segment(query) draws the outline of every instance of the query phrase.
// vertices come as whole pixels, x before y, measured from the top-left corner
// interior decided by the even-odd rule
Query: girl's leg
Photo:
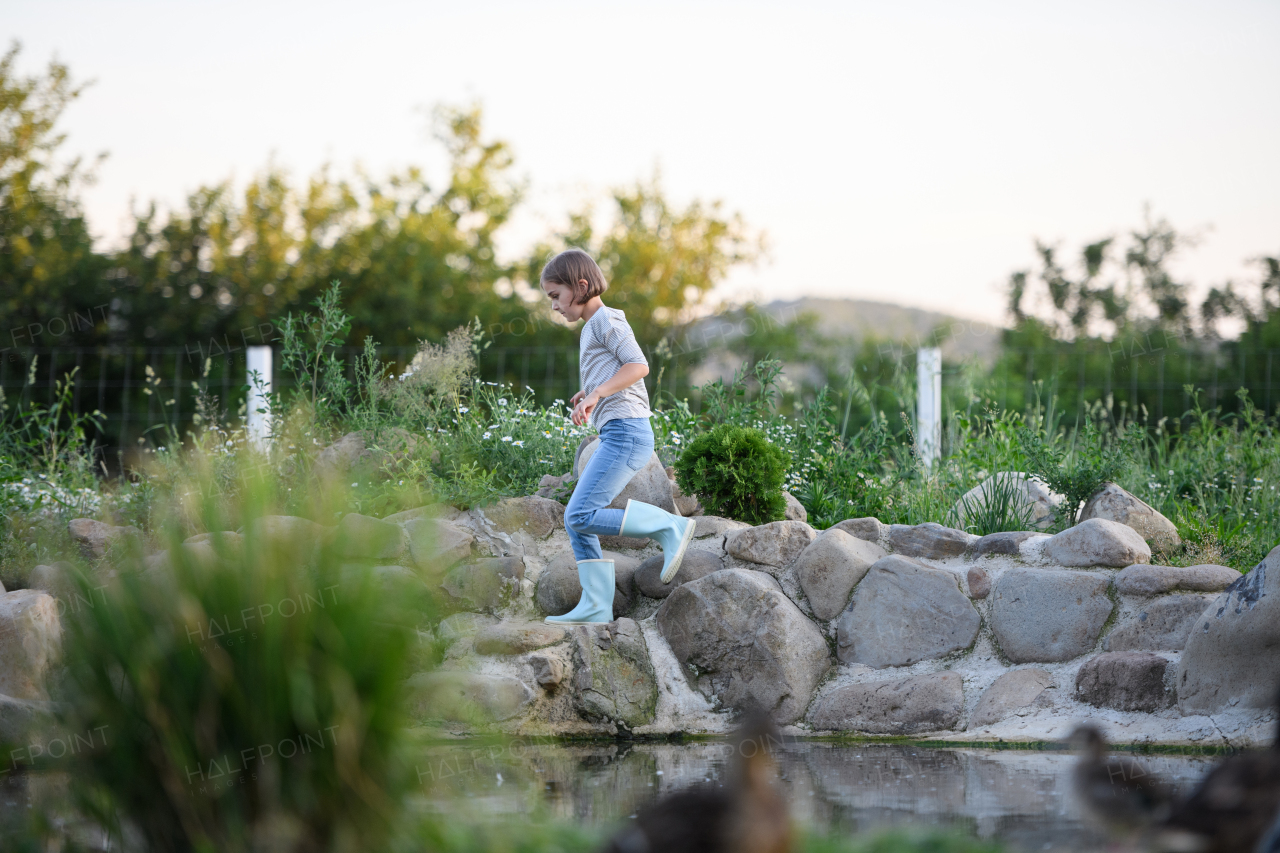
[[[565,524],[577,560],[599,560],[601,555],[598,535],[617,535],[621,529],[625,510],[607,508],[636,473],[650,460],[654,445],[652,431],[647,419],[620,419],[610,422],[602,429],[598,447],[579,476],[565,513]]]

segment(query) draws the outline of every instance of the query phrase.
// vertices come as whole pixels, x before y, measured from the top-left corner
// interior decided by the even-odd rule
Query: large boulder
[[[1079,520],[1102,519],[1123,524],[1135,530],[1155,552],[1167,552],[1181,545],[1181,540],[1176,527],[1170,520],[1148,504],[1116,484],[1109,482],[1092,495],[1080,512]]]
[[[673,494],[672,481],[668,478],[665,466],[654,452],[645,465],[633,475],[631,479],[609,506],[613,508],[625,508],[627,501],[632,499],[657,506],[671,513],[678,513]],[[575,462],[574,474],[579,477],[600,446],[599,441],[594,441],[581,447]]]
[[[312,560],[329,529],[313,521],[302,517],[273,515],[257,517],[249,520],[240,531],[244,537],[244,547],[251,549],[253,553],[273,555],[279,558],[306,561]]]
[[[38,740],[40,732],[49,730],[55,723],[56,703],[38,700],[23,700],[0,694],[0,743],[25,745],[19,749],[11,750],[4,760],[6,767],[5,772],[16,768],[17,764],[40,756],[40,752],[33,748],[42,742]],[[105,733],[99,728],[81,735],[82,742],[86,737],[92,742],[95,738],[105,740]]]
[[[1127,567],[1118,573],[1114,582],[1118,592],[1125,595],[1153,596],[1175,591],[1221,592],[1241,577],[1240,572],[1224,566],[1204,564],[1187,567],[1176,567],[1140,564]]]
[[[815,702],[809,718],[816,730],[854,731],[872,734],[903,735],[955,729],[963,707],[963,680],[957,672],[941,672],[881,681],[850,684],[831,691]]]
[[[102,558],[110,548],[118,542],[131,538],[141,541],[142,537],[141,531],[133,526],[114,526],[93,519],[77,518],[68,521],[68,531],[86,559],[93,560]]]
[[[1193,627],[1212,600],[1209,596],[1189,594],[1164,596],[1148,602],[1132,616],[1116,626],[1104,641],[1103,647],[1105,651],[1162,650],[1178,651],[1184,648]]]
[[[785,504],[785,508],[784,519],[807,522],[807,509],[789,492],[784,489],[782,493]]]
[[[25,589],[0,594],[0,693],[20,700],[48,700],[46,678],[61,656],[62,629],[56,599],[41,590]]]
[[[1045,556],[1056,565],[1071,567],[1086,567],[1101,566],[1118,568],[1151,561],[1151,549],[1139,534],[1132,528],[1113,521],[1093,517],[1053,536],[1045,544]]]
[[[929,522],[919,525],[908,525],[896,524],[889,526],[888,541],[893,552],[904,556],[931,559],[942,559],[959,556],[965,553],[977,537],[960,530],[949,528],[934,522]]]
[[[788,567],[817,536],[816,531],[805,522],[790,520],[782,520],[768,523],[729,534],[726,538],[726,549],[729,555],[744,561],[775,567]]]
[[[580,600],[582,593],[576,559],[572,553],[564,553],[552,560],[538,577],[535,598],[540,608],[549,615],[562,615],[570,611]],[[613,604],[613,615],[617,617],[627,613],[634,603],[634,574],[639,563],[636,559],[611,551],[602,551],[602,558],[614,561],[615,581],[615,594]]]
[[[451,615],[442,620],[435,630],[436,636],[448,643],[467,637],[471,637],[486,627],[498,624],[498,620],[493,616],[477,613],[464,612]]]
[[[763,573],[741,569],[725,569],[679,587],[664,602],[655,616],[658,625],[678,661],[683,665],[700,691],[729,707],[759,706],[781,724],[791,724],[803,714],[817,685],[832,665],[827,644],[819,629],[788,599],[774,579]]]
[[[444,575],[441,586],[450,596],[462,605],[472,609],[492,612],[505,605],[515,591],[524,574],[523,558],[518,557],[482,558],[455,566]]]
[[[406,549],[406,537],[400,525],[356,513],[348,513],[339,522],[332,534],[332,539],[344,557],[373,561],[394,560],[400,557]]]
[[[657,599],[665,598],[680,585],[694,581],[723,568],[722,560],[718,554],[710,551],[690,549],[686,551],[676,575],[668,584],[661,581],[661,575],[664,559],[662,553],[652,556],[643,561],[636,570],[633,577],[636,588],[647,597]]]
[[[572,680],[574,707],[583,718],[594,722],[609,722],[631,729],[652,722],[656,710],[658,694],[655,674],[641,630],[634,620],[622,618],[606,626],[583,626],[572,629],[574,670]]]
[[[815,616],[824,622],[833,619],[843,611],[854,588],[876,561],[885,556],[885,550],[877,544],[853,537],[842,530],[833,528],[825,532],[805,548],[796,561],[796,570],[800,585]]]
[[[1005,509],[1018,514],[1025,522],[1027,527],[1043,529],[1052,526],[1064,497],[1051,491],[1044,483],[1021,472],[1007,472],[996,473],[965,493],[952,507],[952,513],[963,526],[970,518],[980,513]]]
[[[905,666],[970,647],[977,636],[982,619],[959,587],[955,575],[898,555],[883,557],[872,566],[854,594],[852,602],[837,622],[837,650],[841,663],[860,663],[874,667]]]
[[[1148,652],[1122,651],[1102,653],[1086,662],[1079,670],[1075,682],[1076,695],[1079,700],[1095,706],[1122,711],[1153,712],[1173,705],[1173,693],[1165,687],[1165,675],[1169,662],[1164,658]]]
[[[676,472],[674,467],[668,466],[665,470],[671,485],[674,503],[679,514],[686,517],[698,515],[704,510],[695,495],[685,495],[676,480]]]
[[[833,525],[833,529],[839,529],[856,538],[878,543],[887,529],[884,524],[874,517],[860,517],[845,520]]]
[[[694,539],[701,539],[721,535],[727,536],[737,531],[748,529],[752,526],[747,523],[713,515],[697,515],[695,519],[695,528]]]
[[[547,474],[542,476],[534,495],[538,497],[559,501],[567,501],[577,480],[572,474],[558,475],[560,476]]]
[[[535,538],[544,539],[556,530],[564,527],[565,506],[554,500],[532,496],[505,499],[492,506],[482,509],[483,514],[499,531],[510,534],[520,531],[526,532]]]
[[[1280,679],[1280,548],[1276,548],[1256,567],[1213,600],[1194,626],[1180,660],[1177,681],[1178,707],[1184,715],[1215,713],[1227,707],[1267,708],[1272,706]]]
[[[1014,568],[1006,571],[997,578],[991,597],[991,627],[1001,650],[1014,663],[1066,661],[1087,653],[1093,648],[1114,606],[1107,595],[1109,580],[1105,575],[1061,570]]]
[[[442,720],[472,724],[509,719],[519,714],[535,695],[531,688],[518,679],[510,676],[451,671],[436,671],[416,674],[408,680],[408,688],[410,716],[420,720]]]
[[[1017,711],[1032,704],[1053,682],[1051,674],[1040,668],[1025,668],[1008,671],[999,676],[981,695],[970,717],[969,729],[997,723]]]
[[[410,518],[401,525],[406,533],[412,562],[422,572],[434,575],[471,555],[475,534],[463,525],[433,517]]]

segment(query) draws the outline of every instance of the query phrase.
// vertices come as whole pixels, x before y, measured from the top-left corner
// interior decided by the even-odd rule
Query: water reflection
[[[778,745],[778,766],[797,821],[822,830],[853,833],[905,825],[959,828],[981,838],[997,838],[1014,850],[1096,851],[1104,841],[1083,819],[1070,791],[1070,772],[1076,757],[1061,751],[1004,750],[800,741]],[[536,744],[518,741],[487,744],[473,743],[427,747],[418,768],[428,808],[455,815],[536,814],[592,825],[612,826],[655,797],[702,780],[718,781],[725,770],[731,747],[726,743]],[[1145,756],[1148,766],[1176,787],[1185,789],[1206,773],[1214,759],[1202,756]]]

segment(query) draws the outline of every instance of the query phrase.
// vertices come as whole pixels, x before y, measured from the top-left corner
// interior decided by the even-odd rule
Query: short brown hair
[[[544,266],[540,279],[541,284],[558,284],[571,288],[576,295],[578,282],[584,279],[587,283],[586,293],[580,298],[575,298],[574,304],[584,304],[593,298],[602,295],[607,289],[608,285],[600,268],[587,252],[577,248],[566,250],[558,254]]]

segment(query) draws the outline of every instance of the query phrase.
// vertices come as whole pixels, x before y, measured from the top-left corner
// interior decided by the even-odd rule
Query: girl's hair
[[[540,279],[542,285],[557,284],[569,287],[577,295],[577,282],[584,280],[588,283],[585,295],[575,299],[575,304],[584,304],[593,298],[599,296],[607,290],[608,285],[600,268],[588,253],[580,249],[568,249],[555,256],[543,268]]]

